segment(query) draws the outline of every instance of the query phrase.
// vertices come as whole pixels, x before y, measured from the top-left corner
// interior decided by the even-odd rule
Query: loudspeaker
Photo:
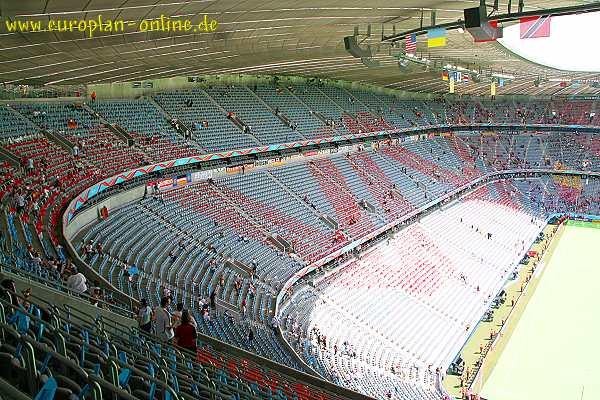
[[[481,6],[473,8],[464,9],[465,28],[472,28],[481,27],[487,20],[486,9],[485,5],[481,5]]]
[[[359,46],[356,39],[356,36],[348,36],[344,38],[344,42],[345,48],[353,57],[360,58],[368,58],[372,57],[372,53],[370,47],[367,47],[367,49],[364,49]]]
[[[465,28],[473,37],[476,42],[481,42],[492,41],[497,39],[503,37],[503,31],[501,27],[498,27],[497,21],[489,21],[487,17],[485,4],[474,8],[464,9]]]

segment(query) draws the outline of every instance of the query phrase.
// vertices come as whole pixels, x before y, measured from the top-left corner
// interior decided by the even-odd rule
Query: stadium
[[[600,241],[600,61],[590,44],[600,33],[600,2],[590,1],[335,1],[119,0],[0,1],[0,349],[0,400],[106,400],[287,400],[366,399],[431,400],[588,400],[600,398],[598,291],[600,267],[594,248]]]

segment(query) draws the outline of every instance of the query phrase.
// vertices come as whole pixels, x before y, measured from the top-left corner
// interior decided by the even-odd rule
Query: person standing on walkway
[[[142,299],[140,302],[140,308],[138,311],[137,317],[139,328],[146,333],[150,333],[152,326],[152,310],[148,305],[146,299]]]
[[[172,325],[171,319],[171,315],[167,308],[169,303],[169,299],[167,297],[163,297],[161,300],[160,306],[156,307],[154,311],[155,329],[156,335],[162,339],[166,341],[172,339],[174,335]]]

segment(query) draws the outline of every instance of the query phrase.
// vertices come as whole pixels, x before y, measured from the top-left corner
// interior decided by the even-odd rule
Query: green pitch
[[[575,226],[566,226],[554,253],[541,272],[541,279],[489,377],[483,377],[482,397],[489,400],[596,400],[600,399],[600,255],[600,229]]]

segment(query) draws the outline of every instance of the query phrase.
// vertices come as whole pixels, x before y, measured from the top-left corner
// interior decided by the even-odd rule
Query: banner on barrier
[[[201,171],[193,172],[192,175],[192,181],[195,182],[201,181],[205,181],[212,178],[213,176],[213,170],[204,170],[206,171]]]
[[[247,163],[249,164],[244,164],[236,166],[230,167],[226,167],[226,170],[225,170],[227,174],[233,174],[244,173],[247,171],[249,171],[255,167],[254,163]]]

